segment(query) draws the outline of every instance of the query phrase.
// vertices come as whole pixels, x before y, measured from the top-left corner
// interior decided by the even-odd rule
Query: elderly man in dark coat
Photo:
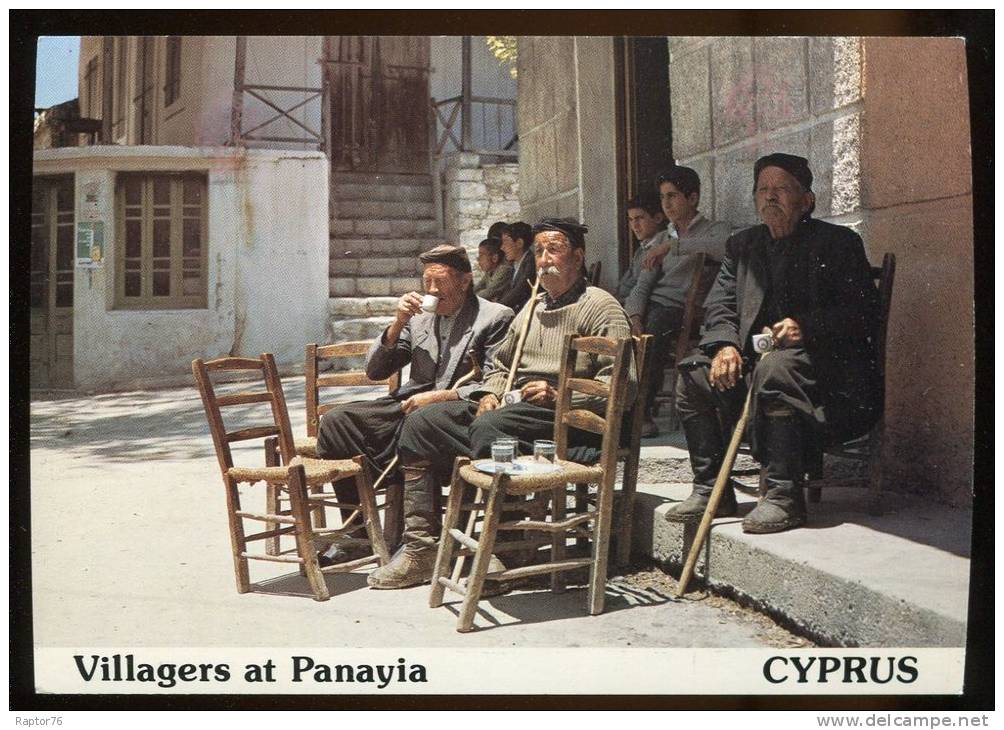
[[[748,388],[752,388],[749,437],[754,457],[766,467],[766,496],[743,520],[744,532],[770,533],[805,524],[806,510],[802,489],[804,448],[864,434],[875,422],[882,409],[882,390],[874,338],[879,309],[878,297],[860,236],[849,229],[810,218],[815,202],[807,159],[778,152],[758,159],[754,169],[754,198],[762,223],[731,236],[719,275],[706,301],[705,332],[700,344],[701,353],[681,361],[676,403],[684,426],[694,477],[693,494],[666,514],[670,521],[697,522],[702,517],[725,452],[726,436],[738,419]],[[752,335],[769,332],[775,349],[757,362],[752,345]],[[715,515],[732,516],[738,511],[733,490],[728,486]]]
[[[426,293],[439,297],[434,312],[422,311],[422,294],[411,291],[400,298],[394,320],[371,346],[366,363],[367,376],[376,380],[386,378],[410,364],[410,378],[393,393],[376,399],[339,405],[324,415],[320,424],[317,443],[318,456],[325,459],[348,458],[362,453],[372,470],[378,471],[393,458],[397,432],[406,417],[432,404],[464,398],[475,386],[469,385],[458,388],[454,385],[470,368],[468,353],[473,353],[481,368],[505,337],[515,313],[507,307],[473,295],[471,267],[467,252],[461,247],[444,243],[419,256],[423,266],[423,283]],[[350,559],[349,551],[335,543],[321,558],[323,565]],[[354,501],[354,486],[337,485],[340,501]]]

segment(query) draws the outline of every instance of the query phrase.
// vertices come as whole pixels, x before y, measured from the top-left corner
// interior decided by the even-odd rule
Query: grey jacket
[[[686,232],[678,239],[673,239],[673,247],[663,260],[660,268],[641,272],[633,289],[624,302],[624,306],[629,316],[644,316],[650,302],[666,307],[682,308],[685,304],[686,294],[693,275],[698,253],[704,252],[707,258],[719,263],[724,257],[726,243],[733,230],[731,224],[723,221],[712,221],[698,214]]]
[[[375,340],[368,353],[366,371],[368,377],[377,380],[385,379],[410,363],[410,378],[391,395],[399,400],[403,400],[418,392],[448,389],[470,369],[467,353],[472,350],[482,368],[495,349],[503,340],[515,313],[508,307],[485,300],[470,293],[468,299],[457,315],[450,332],[447,352],[440,353],[435,329],[436,315],[423,312],[412,317],[404,327],[397,341],[390,347],[383,345],[386,330]],[[463,398],[473,386],[469,383],[457,390]]]

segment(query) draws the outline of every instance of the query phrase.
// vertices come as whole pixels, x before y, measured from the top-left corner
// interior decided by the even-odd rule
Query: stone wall
[[[850,226],[862,234],[870,260],[877,265],[886,251],[899,258],[888,337],[886,478],[890,488],[937,494],[948,502],[964,504],[971,500],[973,431],[973,317],[971,163],[964,45],[960,39],[923,39],[675,37],[669,39],[674,156],[698,171],[702,180],[701,210],[739,225],[755,224],[752,167],[756,157],[778,150],[808,157],[815,177],[816,217]]]
[[[604,284],[610,286],[616,281],[618,262],[618,214],[616,160],[615,152],[617,143],[613,66],[613,38],[604,36],[576,37],[520,36],[519,41],[518,72],[519,89],[518,120],[521,177],[520,200],[523,218],[531,223],[547,216],[573,216],[587,223],[586,262],[603,261]]]
[[[459,153],[448,157],[444,175],[444,224],[446,239],[464,246],[468,251],[475,269],[475,277],[479,276],[476,265],[478,243],[484,239],[491,224],[497,221],[514,222],[520,219],[519,182],[519,167],[516,163],[493,164],[482,164],[478,155],[469,153]]]
[[[679,162],[697,169],[702,181],[702,211],[738,225],[757,222],[752,197],[752,163],[760,156],[776,150],[808,157],[815,177],[816,217],[832,220],[860,209],[860,151],[862,96],[862,46],[860,38],[736,38],[674,37],[669,39],[671,98],[674,154]]]

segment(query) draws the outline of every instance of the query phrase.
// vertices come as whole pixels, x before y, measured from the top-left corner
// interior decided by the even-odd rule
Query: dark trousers
[[[652,360],[653,368],[649,378],[648,387],[645,397],[645,415],[649,418],[653,417],[656,398],[663,387],[664,379],[663,364],[669,361],[673,345],[682,325],[683,309],[678,307],[667,307],[650,302],[643,327],[644,333],[654,335],[653,345],[654,351]]]
[[[710,359],[703,355],[693,355],[680,362],[676,398],[676,405],[686,436],[695,483],[709,485],[714,483],[724,457],[725,446],[739,418],[748,388],[753,388],[747,432],[753,457],[765,465],[768,460],[764,435],[766,431],[766,412],[777,406],[783,406],[795,412],[807,435],[821,432],[826,426],[824,409],[819,406],[815,374],[809,354],[803,348],[786,348],[769,353],[731,389],[719,391],[708,382]]]
[[[379,474],[393,458],[396,434],[405,417],[399,401],[389,396],[384,396],[371,401],[360,401],[341,404],[324,414],[318,429],[317,444],[318,456],[323,459],[344,459],[362,455],[371,476]],[[355,485],[346,479],[335,484],[336,500],[346,503],[358,503],[358,495]],[[351,511],[343,509],[342,514],[344,520]]]
[[[440,522],[435,497],[439,487],[450,479],[455,458],[463,455],[475,459],[490,457],[492,442],[501,437],[518,438],[520,454],[531,454],[534,440],[554,438],[554,410],[527,403],[519,403],[489,411],[476,418],[477,403],[465,401],[451,401],[424,407],[410,414],[404,421],[397,444],[399,457],[407,475],[409,464],[428,464],[426,476],[420,479],[406,479],[404,496],[406,536],[422,540],[429,535],[438,536]],[[570,446],[568,458],[589,463],[598,457],[601,438],[595,434],[574,430],[569,433]]]

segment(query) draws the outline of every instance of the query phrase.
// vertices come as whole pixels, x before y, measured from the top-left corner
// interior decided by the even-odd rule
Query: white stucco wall
[[[76,268],[74,283],[74,383],[81,389],[107,389],[168,380],[189,374],[191,360],[231,354],[256,355],[266,351],[274,353],[280,366],[297,367],[302,363],[304,344],[324,339],[327,310],[328,241],[326,160],[323,153],[171,147],[91,147],[36,151],[34,174],[76,173],[77,221],[83,220],[82,190],[97,191],[97,200],[87,211],[105,224],[105,260],[98,269]],[[208,179],[208,296],[207,309],[129,311],[114,309],[115,234],[114,217],[114,174],[126,171],[205,171]]]

